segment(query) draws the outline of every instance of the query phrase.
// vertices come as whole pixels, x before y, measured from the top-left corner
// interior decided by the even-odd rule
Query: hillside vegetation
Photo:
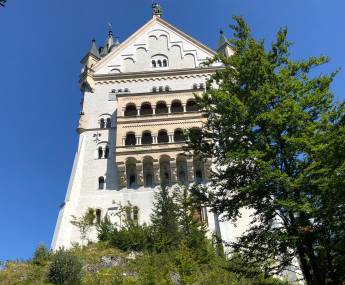
[[[119,228],[106,218],[99,224],[95,223],[94,209],[90,209],[81,217],[73,217],[71,222],[79,229],[84,246],[75,244],[70,250],[61,249],[54,252],[49,251],[43,246],[38,247],[31,260],[23,261],[14,261],[5,263],[0,273],[0,285],[17,284],[103,284],[155,284],[159,285],[168,284],[176,285],[193,284],[215,285],[220,284],[238,285],[263,284],[287,284],[286,282],[266,276],[260,265],[248,267],[239,255],[233,255],[229,258],[225,257],[219,238],[215,236],[211,239],[206,237],[206,226],[199,220],[195,218],[195,209],[197,205],[192,196],[187,190],[179,187],[172,189],[163,187],[157,193],[150,225],[139,225],[131,215],[133,207],[129,204],[121,209],[121,213],[126,221],[125,227]],[[89,233],[94,226],[97,230],[99,242],[95,243],[90,242],[88,238]]]

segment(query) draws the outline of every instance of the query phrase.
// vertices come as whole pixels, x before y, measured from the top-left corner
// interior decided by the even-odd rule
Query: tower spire
[[[161,17],[163,13],[161,6],[156,2],[153,2],[152,5],[152,13],[155,18],[155,16],[157,17]]]

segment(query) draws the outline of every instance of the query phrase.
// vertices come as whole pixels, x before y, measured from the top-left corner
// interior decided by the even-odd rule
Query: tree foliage
[[[47,277],[48,281],[54,284],[61,285],[75,285],[80,284],[82,275],[82,264],[80,260],[77,256],[70,252],[63,249],[59,249],[53,256],[51,264],[49,265]]]
[[[230,58],[219,54],[208,63],[221,62],[225,67],[216,72],[208,83],[206,93],[197,98],[198,106],[205,114],[207,121],[199,138],[191,138],[190,146],[199,155],[205,158],[212,158],[214,165],[211,176],[211,190],[196,189],[200,199],[216,212],[225,214],[228,219],[235,221],[240,217],[242,208],[252,208],[252,222],[248,230],[233,246],[234,250],[242,253],[247,262],[259,262],[268,274],[278,273],[287,268],[297,256],[305,279],[308,284],[342,284],[344,280],[344,250],[345,154],[344,150],[345,114],[343,104],[335,104],[330,89],[330,85],[336,73],[316,75],[316,68],[328,62],[328,58],[324,56],[295,61],[290,59],[286,28],[279,30],[275,39],[270,48],[266,50],[264,41],[258,41],[253,38],[247,25],[241,17],[235,17],[236,24],[231,26],[234,36],[231,42],[234,52]]]

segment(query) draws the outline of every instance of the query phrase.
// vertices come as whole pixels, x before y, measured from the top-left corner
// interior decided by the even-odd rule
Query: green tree
[[[151,216],[152,225],[156,242],[156,249],[159,251],[171,249],[177,245],[179,240],[178,215],[178,208],[174,200],[173,193],[170,193],[169,188],[163,185],[159,188],[159,191],[155,193],[155,200],[153,204],[153,212]]]
[[[95,212],[94,209],[90,208],[88,208],[84,215],[78,218],[74,216],[72,216],[72,218],[71,223],[79,229],[82,243],[85,243],[83,242],[88,241],[89,234],[91,230],[94,225],[95,216]]]
[[[213,251],[210,247],[210,241],[206,237],[206,226],[201,220],[199,216],[200,206],[199,202],[195,199],[187,187],[183,186],[177,186],[174,190],[174,198],[178,214],[178,221],[179,231],[182,242],[183,242],[198,255],[198,262],[204,263],[208,261],[212,255]]]
[[[48,269],[48,281],[54,284],[61,285],[75,285],[80,284],[81,280],[82,272],[82,264],[79,258],[75,255],[69,251],[63,249],[59,249],[54,255]]]
[[[33,256],[32,261],[34,264],[42,266],[46,265],[49,260],[50,260],[51,254],[50,250],[49,250],[43,245],[39,245],[35,251]]]
[[[197,99],[200,110],[204,112],[207,120],[200,136],[191,138],[190,146],[201,157],[213,159],[215,165],[211,175],[211,186],[209,190],[194,187],[200,199],[216,212],[225,214],[228,219],[236,221],[245,206],[253,210],[253,222],[248,230],[233,246],[234,250],[241,252],[246,261],[260,264],[267,274],[279,273],[290,264],[297,255],[305,279],[308,284],[341,284],[344,280],[344,269],[340,268],[344,260],[344,174],[344,107],[333,104],[333,96],[330,90],[330,85],[336,73],[316,75],[315,68],[326,63],[328,59],[324,56],[295,61],[290,59],[286,28],[280,30],[270,48],[266,50],[264,42],[255,40],[251,35],[250,30],[242,18],[235,16],[236,25],[229,26],[234,30],[234,37],[231,41],[234,53],[231,57],[218,55],[208,63],[221,62],[225,69],[218,70],[207,84],[207,92]]]

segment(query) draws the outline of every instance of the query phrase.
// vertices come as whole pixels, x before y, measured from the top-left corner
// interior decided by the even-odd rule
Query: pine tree
[[[178,221],[178,210],[173,197],[172,193],[169,193],[169,188],[163,185],[159,188],[159,191],[155,193],[155,201],[153,205],[153,212],[151,216],[152,226],[155,233],[156,247],[158,251],[167,250],[172,248],[176,246],[179,240]]]
[[[344,280],[344,271],[341,267],[345,254],[343,250],[344,242],[345,167],[344,162],[344,107],[333,104],[333,96],[330,90],[330,85],[336,73],[312,77],[309,73],[329,60],[325,57],[311,57],[306,60],[294,61],[289,58],[289,43],[286,38],[288,29],[281,29],[270,49],[266,50],[264,42],[255,40],[251,35],[250,30],[242,18],[235,17],[236,25],[231,26],[234,32],[234,37],[231,42],[235,53],[230,57],[218,55],[208,63],[220,62],[224,65],[224,69],[217,71],[208,83],[206,93],[197,99],[200,110],[204,112],[207,120],[200,137],[191,139],[190,145],[199,156],[212,158],[215,164],[211,179],[212,183],[211,188],[206,194],[199,191],[199,196],[216,212],[225,214],[228,219],[235,221],[240,215],[242,207],[253,209],[253,222],[248,230],[236,243],[232,244],[234,250],[242,253],[247,262],[259,263],[268,274],[279,273],[291,263],[294,257],[298,257],[303,274],[307,284],[342,284]]]
[[[184,186],[177,186],[174,190],[174,198],[178,212],[178,220],[181,242],[185,243],[190,249],[193,249],[198,256],[198,260],[201,262],[206,262],[209,258],[212,252],[209,241],[206,237],[206,225],[201,221],[201,217],[198,216],[200,208],[200,204],[194,198],[191,194],[188,188]]]

